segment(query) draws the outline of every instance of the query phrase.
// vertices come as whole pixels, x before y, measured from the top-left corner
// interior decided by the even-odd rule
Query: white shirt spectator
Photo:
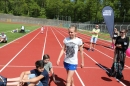
[[[25,29],[23,25],[21,29],[22,30],[24,30]]]
[[[7,37],[4,33],[3,35],[0,35],[1,38],[6,40],[7,42]]]

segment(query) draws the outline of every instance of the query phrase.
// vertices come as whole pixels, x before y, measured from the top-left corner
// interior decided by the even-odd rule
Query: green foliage
[[[122,22],[122,21],[125,15],[125,20],[126,22],[130,21],[130,1],[128,0],[0,0],[0,11],[1,13],[5,13],[10,14],[10,13],[15,15],[22,16],[38,17],[54,19],[58,17],[59,15],[59,18],[57,19],[68,20],[67,16],[71,16],[71,20],[75,22],[86,22],[88,21],[99,22],[103,21],[102,14],[101,14],[103,7],[108,5],[112,7],[114,10],[115,18],[115,22]]]

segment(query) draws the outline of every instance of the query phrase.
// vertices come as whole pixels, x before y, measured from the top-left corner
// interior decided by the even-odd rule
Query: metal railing
[[[56,19],[51,19],[37,18],[29,17],[15,16],[8,14],[0,14],[0,21],[7,22],[13,22],[22,23],[29,24],[44,25],[59,26],[68,28],[68,26],[69,28],[71,24],[72,26],[72,24],[77,26],[79,30],[80,29],[87,30],[91,31],[95,26],[95,24],[78,23],[71,23],[71,21],[69,17],[67,18],[65,19],[67,20],[63,20],[63,17],[62,20]],[[118,30],[119,31],[124,28],[125,29],[129,30],[128,31],[127,35],[130,36],[130,24],[115,24],[115,26]],[[108,32],[107,28],[105,24],[99,24],[100,31],[104,33],[108,33]]]
[[[76,25],[78,29],[86,30],[91,31],[95,26],[95,24],[90,24],[76,23],[71,23],[72,25]],[[127,29],[128,31],[127,35],[130,36],[130,24],[115,24],[115,26],[119,32],[120,31],[123,29]],[[101,32],[105,33],[109,33],[108,32],[107,28],[105,24],[99,24],[99,28]]]

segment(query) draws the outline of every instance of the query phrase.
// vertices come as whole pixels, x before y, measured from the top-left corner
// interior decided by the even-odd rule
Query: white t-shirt
[[[45,28],[41,27],[41,31],[45,30],[43,29]]]
[[[23,25],[21,29],[24,30],[25,29]]]
[[[0,37],[4,39],[4,37],[7,41],[7,38],[5,34],[4,35],[0,35]]]
[[[66,50],[65,55],[64,62],[71,64],[78,64],[78,50],[80,45],[82,45],[82,40],[81,39],[76,37],[75,39],[71,39],[68,37],[64,39],[63,43],[65,44],[65,48]]]
[[[53,63],[49,62],[48,63],[44,65],[44,67],[47,71],[49,74],[51,67],[52,69],[52,64]]]

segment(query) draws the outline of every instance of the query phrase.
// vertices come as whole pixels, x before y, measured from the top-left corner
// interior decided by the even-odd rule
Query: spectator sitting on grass
[[[7,43],[7,36],[3,33],[1,33],[0,38],[0,43]]]
[[[17,29],[10,31],[13,33],[17,33],[18,31],[18,27]]]
[[[25,28],[26,27],[22,26],[20,32],[20,33],[24,33],[25,32]]]

